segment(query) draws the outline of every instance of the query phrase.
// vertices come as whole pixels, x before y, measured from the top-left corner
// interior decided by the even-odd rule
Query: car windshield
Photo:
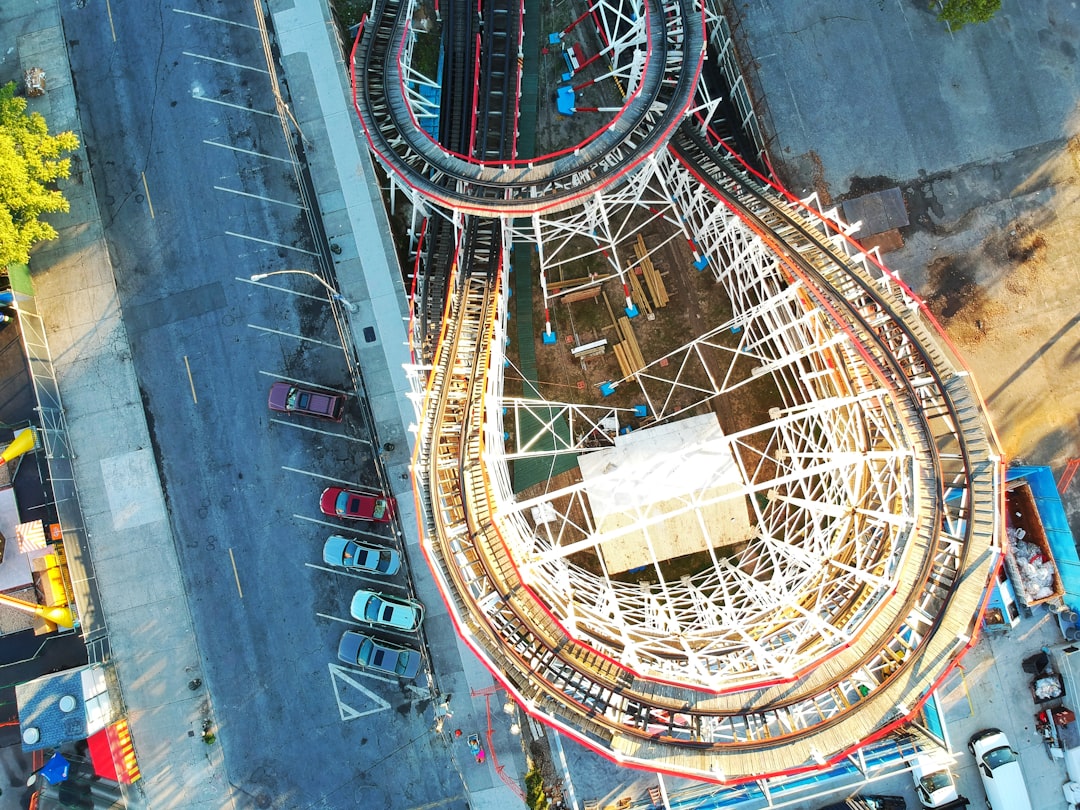
[[[345,514],[349,498],[348,493],[343,491],[338,496],[335,503],[335,509],[338,514]]]
[[[389,570],[392,556],[389,550],[381,550],[379,557],[379,561],[377,565],[377,570],[384,573]]]
[[[375,500],[372,516],[375,519],[381,519],[385,515],[388,503],[385,499],[379,498]]]
[[[291,409],[296,407],[299,390],[295,387],[291,387],[288,392],[286,398],[286,407]]]
[[[373,595],[369,599],[364,612],[365,619],[372,621],[376,621],[379,619],[380,611],[384,604],[381,599]]]
[[[989,751],[984,756],[984,760],[991,770],[993,770],[1005,764],[1017,761],[1016,753],[1008,746],[1002,746]]]
[[[937,791],[949,786],[951,782],[948,773],[944,771],[940,771],[923,776],[920,783],[923,788],[928,794],[932,794]]]
[[[394,669],[397,674],[404,675],[407,669],[409,661],[409,654],[406,652],[402,652],[398,654],[397,664]]]

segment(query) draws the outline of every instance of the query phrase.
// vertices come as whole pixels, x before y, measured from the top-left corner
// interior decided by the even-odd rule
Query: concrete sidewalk
[[[202,721],[211,715],[210,697],[202,688],[188,688],[199,676],[200,657],[183,586],[119,303],[85,148],[81,147],[72,160],[71,178],[62,186],[71,211],[51,218],[60,238],[38,246],[33,257],[34,306],[43,320],[60,395],[77,503],[57,497],[84,634],[93,660],[109,662],[118,676],[143,778],[127,791],[128,807],[232,808],[220,746],[207,746],[201,739]],[[18,60],[18,73],[33,65],[46,70],[47,94],[29,100],[29,108],[44,114],[51,131],[74,130],[82,138],[58,3],[54,0],[14,0],[4,4],[0,27],[0,52]]]
[[[229,784],[220,746],[206,746],[201,739],[202,720],[212,716],[211,698],[202,687],[189,688],[199,677],[200,655],[162,495],[85,149],[80,148],[64,191],[72,206],[67,214],[51,218],[61,237],[36,249],[33,262],[37,309],[42,315],[61,396],[81,519],[64,519],[66,534],[79,540],[78,552],[71,554],[72,570],[92,659],[110,662],[118,675],[143,777],[127,794],[128,807],[229,808],[246,804]],[[406,331],[407,306],[386,216],[350,100],[348,74],[342,61],[326,4],[317,0],[271,3],[294,113],[303,132],[311,174],[329,241],[341,250],[333,255],[341,291],[360,308],[349,320],[379,441],[385,478],[399,500],[417,592],[433,610],[426,624],[442,693],[455,695],[444,734],[459,726],[491,735],[494,751],[483,766],[458,758],[473,808],[508,808],[522,804],[511,784],[521,784],[526,762],[489,673],[459,644],[420,553],[409,471],[415,417],[403,366],[409,361]],[[0,8],[0,53],[20,64],[0,64],[13,78],[32,64],[47,70],[47,93],[29,104],[46,117],[51,131],[81,131],[57,0],[13,0]]]

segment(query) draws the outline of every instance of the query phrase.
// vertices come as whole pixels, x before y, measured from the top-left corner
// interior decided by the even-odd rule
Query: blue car
[[[337,535],[330,535],[325,542],[323,549],[323,561],[328,565],[376,574],[389,576],[397,573],[400,568],[401,561],[399,552],[395,549],[385,548]]]
[[[343,662],[363,668],[395,675],[407,679],[412,679],[417,675],[421,662],[421,656],[418,651],[402,647],[353,631],[346,631],[339,642],[338,656]]]

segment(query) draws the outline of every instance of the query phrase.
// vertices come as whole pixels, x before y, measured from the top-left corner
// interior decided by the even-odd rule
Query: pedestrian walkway
[[[58,504],[67,539],[79,542],[67,552],[85,639],[101,642],[90,653],[114,664],[144,779],[126,791],[128,807],[228,808],[236,806],[226,781],[220,746],[207,746],[201,739],[202,721],[213,713],[209,697],[200,684],[199,655],[131,357],[84,145],[72,159],[72,174],[62,189],[71,206],[67,214],[51,217],[60,238],[40,245],[32,259],[35,306],[43,321],[62,402],[73,478],[82,519],[64,519],[73,503]],[[38,66],[46,71],[47,93],[28,102],[28,108],[44,114],[51,131],[74,130],[82,138],[57,0],[14,0],[4,4],[0,27],[0,52],[19,62],[19,69]]]
[[[85,638],[101,640],[99,654],[115,667],[144,778],[126,794],[129,808],[242,808],[246,802],[228,783],[220,746],[207,746],[201,739],[202,722],[214,711],[200,678],[199,652],[155,464],[84,147],[79,149],[64,191],[71,204],[69,213],[52,219],[61,237],[34,251],[35,306],[43,318],[62,400],[82,520],[66,521],[81,547],[70,556]],[[274,15],[274,25],[328,240],[335,246],[335,269],[342,294],[359,307],[349,322],[382,452],[380,458],[387,483],[399,499],[418,592],[431,607],[442,603],[420,557],[409,470],[414,412],[404,367],[409,361],[406,327],[407,304],[384,209],[349,97],[349,82],[327,6],[319,0],[300,0]],[[477,763],[453,749],[474,808],[510,808],[522,804],[515,788],[524,776],[524,757],[492,677],[460,643],[441,644],[437,662],[442,694],[453,692],[453,718],[442,732],[449,738],[456,724],[464,724],[485,739],[486,761]],[[51,131],[70,129],[81,135],[57,0],[14,0],[0,8],[0,54],[46,69],[47,93],[29,104],[49,121]],[[443,609],[443,617],[428,615],[428,633],[442,641],[457,638]]]

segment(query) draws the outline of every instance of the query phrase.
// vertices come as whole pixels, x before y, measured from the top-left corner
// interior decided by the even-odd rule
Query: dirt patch
[[[813,188],[817,193],[822,206],[828,206],[832,204],[832,196],[828,185],[825,179],[825,172],[823,163],[820,157],[816,151],[811,150],[803,157],[811,164],[811,184]]]
[[[1048,248],[1048,239],[1041,230],[1026,222],[1020,221],[988,234],[976,251],[939,257],[928,266],[925,299],[931,310],[960,347],[972,347],[990,336],[1031,336],[1036,330],[1033,323],[1017,323],[1013,315],[1027,307],[1027,299],[1050,284],[1045,260]]]

